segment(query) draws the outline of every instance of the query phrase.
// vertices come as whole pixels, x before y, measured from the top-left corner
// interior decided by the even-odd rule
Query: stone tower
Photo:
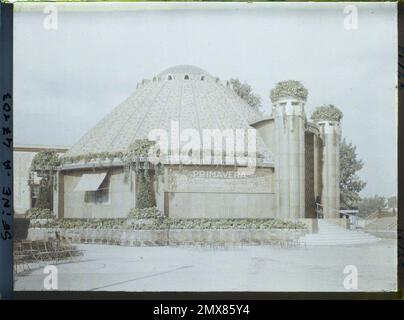
[[[278,83],[276,88],[271,93],[271,98],[273,105],[273,112],[275,127],[275,166],[276,182],[277,204],[277,216],[280,218],[304,218],[305,215],[305,121],[304,105],[306,101],[307,91],[298,81],[286,81]],[[304,94],[295,94],[300,92]]]
[[[323,152],[322,183],[322,191],[321,202],[322,202],[324,218],[339,218],[340,200],[340,189],[339,184],[340,178],[340,163],[339,158],[340,146],[341,130],[339,121],[323,120],[317,122],[320,128],[320,134],[323,141]]]

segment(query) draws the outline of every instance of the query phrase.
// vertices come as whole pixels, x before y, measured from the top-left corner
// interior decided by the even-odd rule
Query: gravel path
[[[355,265],[358,271],[358,291],[394,291],[396,287],[396,242],[392,240],[383,240],[374,244],[351,246],[326,246],[286,249],[267,246],[254,246],[221,248],[199,247],[129,247],[98,245],[79,245],[79,249],[86,250],[81,262],[58,264],[58,290],[142,291],[345,291],[343,284],[345,275],[343,271],[346,265]],[[32,266],[33,270],[28,274],[17,276],[15,283],[15,290],[44,290],[43,283],[44,279],[43,266]]]

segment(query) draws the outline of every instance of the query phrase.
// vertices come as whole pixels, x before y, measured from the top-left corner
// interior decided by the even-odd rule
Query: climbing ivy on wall
[[[135,140],[129,147],[127,152],[125,153],[124,157],[129,158],[130,161],[134,161],[138,157],[147,157],[149,152],[154,145],[155,147],[155,141],[151,141],[147,139],[138,139],[140,140]]]
[[[147,173],[143,172],[136,172],[136,208],[140,209],[154,207],[156,204],[154,186],[154,176],[152,172],[148,171]]]
[[[52,209],[52,188],[54,181],[55,175],[57,168],[60,164],[60,158],[55,150],[48,150],[44,151],[41,151],[36,154],[32,160],[30,169],[31,173],[35,172],[37,176],[41,178],[38,189],[38,195],[35,204],[35,208],[46,209]],[[30,178],[29,184],[33,186],[33,182]]]
[[[85,163],[87,163],[93,160],[101,160],[101,161],[109,159],[111,161],[112,161],[116,158],[117,158],[121,159],[124,155],[124,153],[122,152],[101,152],[97,153],[88,153],[83,155],[71,156],[64,156],[63,159],[63,164],[70,163],[78,162],[82,161]]]
[[[63,156],[63,163],[71,163],[83,161],[85,164],[91,161],[100,160],[108,160],[112,161],[116,158],[120,159],[123,163],[127,164],[135,162],[137,158],[142,157],[148,157],[148,152],[156,143],[147,139],[140,139],[135,141],[127,148],[129,149],[125,152],[120,151],[116,152],[107,152],[89,153],[81,155],[73,156]]]
[[[123,155],[122,160],[126,168],[130,168],[134,167],[136,175],[136,208],[140,209],[153,207],[156,205],[154,183],[156,175],[151,169],[151,165],[148,161],[148,155],[150,150],[155,144],[156,142],[144,139],[134,141],[134,143],[130,145],[127,152]],[[143,158],[143,166],[140,160],[140,158]]]

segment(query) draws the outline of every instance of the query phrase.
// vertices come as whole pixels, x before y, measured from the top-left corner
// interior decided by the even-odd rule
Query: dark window
[[[107,203],[109,202],[109,181],[108,177],[106,177],[100,186],[98,190],[94,191],[86,191],[85,194],[85,202],[88,203],[96,204]]]
[[[35,184],[37,185],[32,185],[31,188],[32,192],[32,196],[33,198],[37,198],[39,194],[39,184]]]
[[[168,80],[172,80],[173,78],[170,74],[168,77]]]
[[[205,77],[203,76],[201,76],[201,81],[204,81]]]
[[[187,80],[189,80],[189,76],[187,75],[185,75],[184,79]]]

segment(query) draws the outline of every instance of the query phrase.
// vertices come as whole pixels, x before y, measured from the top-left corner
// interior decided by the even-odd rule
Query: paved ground
[[[257,246],[222,248],[196,247],[128,247],[97,245],[79,245],[80,249],[86,250],[81,262],[58,264],[58,290],[140,291],[344,291],[343,282],[345,276],[343,272],[345,265],[355,265],[358,270],[358,291],[391,291],[396,289],[396,242],[392,240],[383,240],[374,244],[351,246],[325,246],[285,249],[267,246]],[[43,290],[43,266],[38,266],[31,273],[16,277],[15,290]]]

